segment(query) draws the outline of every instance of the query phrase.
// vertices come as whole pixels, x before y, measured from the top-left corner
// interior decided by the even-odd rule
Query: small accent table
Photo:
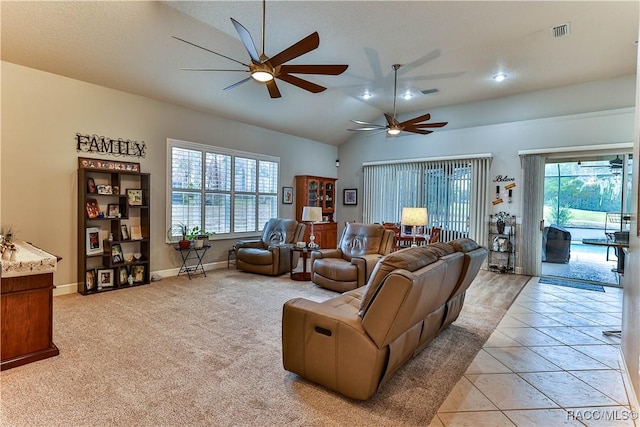
[[[315,249],[304,248],[300,248],[296,246],[292,246],[290,252],[290,279],[300,281],[311,281],[311,273],[307,271],[307,260],[310,256],[311,251]],[[294,272],[295,267],[293,264],[293,257],[296,252],[300,253],[301,259],[302,257],[303,271],[301,272]]]
[[[180,252],[183,262],[178,274],[178,276],[182,274],[187,274],[190,280],[193,275],[203,274],[206,278],[206,274],[202,264],[202,261],[207,251],[211,246],[211,244],[206,244],[200,248],[196,248],[192,245],[188,248],[183,249],[178,246],[173,247]],[[195,264],[188,265],[187,260],[196,260]]]

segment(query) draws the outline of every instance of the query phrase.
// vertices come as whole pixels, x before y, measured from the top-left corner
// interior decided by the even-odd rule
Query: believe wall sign
[[[115,140],[103,136],[91,135],[83,135],[77,132],[76,137],[76,150],[82,152],[104,154],[110,154],[116,156],[125,156],[140,157],[144,158],[146,155],[146,143],[128,140],[119,139]]]

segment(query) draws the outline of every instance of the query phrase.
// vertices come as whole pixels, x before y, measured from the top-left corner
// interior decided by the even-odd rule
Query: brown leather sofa
[[[271,218],[265,225],[261,238],[256,240],[244,240],[236,242],[236,269],[249,272],[274,276],[290,272],[291,247],[297,242],[302,240],[307,225],[292,219]],[[299,254],[294,251],[293,258],[293,264],[297,265]]]
[[[404,249],[387,255],[379,261],[366,286],[345,293],[320,303],[300,298],[289,300],[284,304],[282,326],[283,363],[285,369],[353,399],[365,400],[372,396],[406,361],[415,356],[444,328],[457,318],[463,303],[466,290],[476,276],[488,251],[467,238],[447,243],[440,243]]]
[[[382,256],[391,252],[394,247],[394,233],[380,224],[367,224],[351,222],[346,224],[337,249],[324,249],[311,252],[311,278],[314,283],[325,288],[339,292],[343,292],[364,286],[369,278],[377,262]]]

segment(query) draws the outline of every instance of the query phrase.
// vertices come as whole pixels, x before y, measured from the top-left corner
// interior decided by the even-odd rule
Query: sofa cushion
[[[313,265],[313,272],[327,278],[336,281],[357,281],[357,269],[355,265],[347,262],[340,258],[322,258],[315,261]]]
[[[238,251],[237,256],[241,260],[250,264],[259,265],[269,265],[273,263],[273,255],[271,251],[261,249],[257,248],[244,248],[240,251]]]
[[[455,252],[452,246],[445,243],[435,243],[430,245],[407,248],[392,253],[385,256],[379,260],[366,286],[360,307],[359,315],[363,316],[379,289],[387,275],[397,269],[402,269],[413,272],[435,262],[441,257]]]
[[[350,260],[351,258],[368,254],[378,253],[379,251],[385,229],[381,224],[348,223],[344,231],[341,239],[339,248],[342,252],[345,259]]]
[[[479,248],[480,246],[474,240],[467,238],[462,238],[454,240],[447,243],[454,248],[456,252],[461,252],[465,253],[470,252]]]

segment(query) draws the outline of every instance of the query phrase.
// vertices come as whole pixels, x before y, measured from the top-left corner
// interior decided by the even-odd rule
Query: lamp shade
[[[302,214],[302,221],[317,222],[322,221],[322,208],[318,207],[304,206]]]
[[[402,211],[402,215],[401,222],[403,225],[414,226],[422,226],[428,224],[428,215],[427,208],[409,207],[403,207]]]

